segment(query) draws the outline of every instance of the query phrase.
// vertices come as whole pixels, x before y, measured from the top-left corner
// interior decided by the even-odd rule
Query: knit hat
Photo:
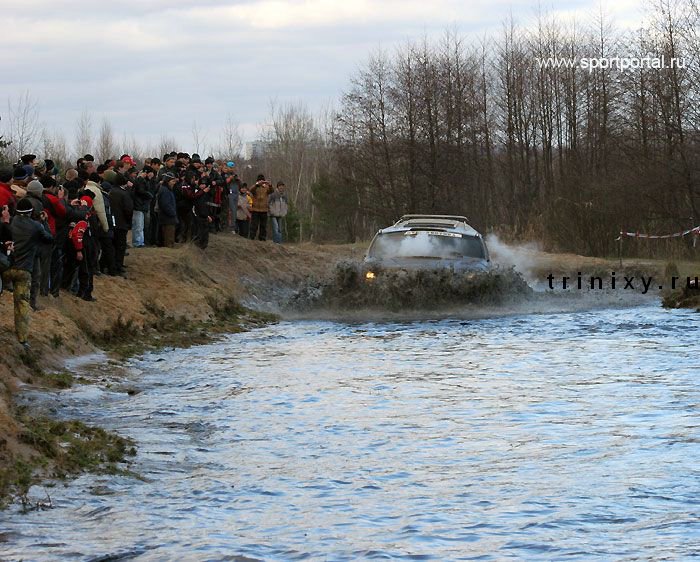
[[[13,173],[13,179],[18,181],[22,181],[28,179],[29,175],[22,165],[21,167],[18,167],[14,168]]]
[[[210,156],[205,159],[205,164],[213,164],[215,161],[213,157]]]
[[[91,208],[92,208],[93,204],[93,198],[87,195],[83,195],[80,199],[81,201],[85,201],[86,202],[88,207]]]
[[[33,206],[31,202],[27,198],[23,198],[17,203],[16,212],[20,214],[30,214],[33,210]]]
[[[44,192],[44,187],[40,181],[36,180],[32,180],[27,186],[27,192],[33,195],[40,196]]]
[[[6,168],[4,169],[0,169],[0,182],[4,183],[8,183],[12,180],[13,176],[13,171],[7,168]]]
[[[117,174],[114,170],[108,169],[103,174],[103,176],[104,180],[112,184],[114,183],[117,176]]]

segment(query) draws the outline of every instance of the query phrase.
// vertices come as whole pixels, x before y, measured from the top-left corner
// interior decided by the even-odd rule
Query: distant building
[[[252,142],[245,142],[243,149],[243,155],[244,159],[248,160],[255,159],[264,158],[270,146],[270,141],[257,140]]]

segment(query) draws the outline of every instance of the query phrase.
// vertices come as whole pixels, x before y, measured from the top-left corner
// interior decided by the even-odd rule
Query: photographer
[[[275,191],[270,182],[266,181],[264,175],[260,174],[257,179],[256,183],[250,191],[253,198],[251,223],[250,228],[250,239],[255,239],[257,235],[260,241],[266,241],[269,201],[269,196]]]

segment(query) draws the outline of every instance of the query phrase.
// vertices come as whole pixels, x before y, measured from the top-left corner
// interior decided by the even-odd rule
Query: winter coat
[[[42,203],[47,215],[47,221],[52,235],[56,237],[56,232],[65,225],[66,208],[62,201],[56,196],[50,193],[44,192],[42,196]]]
[[[175,195],[172,190],[167,185],[162,184],[157,194],[158,220],[160,225],[176,225],[178,222]]]
[[[247,194],[239,193],[237,206],[236,217],[237,220],[247,220],[251,217],[249,216],[250,210],[250,204]]]
[[[131,228],[134,206],[131,194],[123,187],[115,187],[110,190],[110,199],[111,211],[114,218],[115,229],[124,230],[128,230]]]
[[[36,254],[41,244],[50,243],[54,240],[47,226],[27,216],[18,214],[11,221],[10,228],[14,245],[14,250],[12,254],[13,268],[32,272]]]
[[[210,187],[208,192],[198,186],[194,191],[193,210],[194,215],[199,218],[206,218],[210,216],[212,212],[212,208],[211,204],[212,200],[213,188]]]
[[[288,201],[286,193],[280,193],[279,191],[275,191],[270,195],[269,200],[269,215],[272,217],[285,217],[288,212]]]
[[[4,183],[0,182],[0,209],[6,205],[9,207],[11,214],[14,214],[14,210],[16,206],[16,198],[9,184]]]
[[[274,192],[274,188],[270,185],[265,183],[256,183],[250,191],[253,197],[252,212],[268,212],[269,208],[269,196]]]
[[[99,185],[92,181],[88,181],[86,187],[88,189],[94,194],[93,201],[93,209],[96,214],[103,232],[105,234],[109,232],[110,227],[105,209],[105,204],[102,191]]]
[[[75,224],[69,233],[69,239],[72,245],[73,249],[77,252],[81,252],[83,249],[83,243],[85,235],[89,228],[88,222],[85,220],[81,220]]]
[[[135,211],[148,212],[150,205],[150,201],[153,196],[150,190],[149,179],[142,177],[137,177],[134,183],[134,188],[132,196],[133,200],[133,210]]]

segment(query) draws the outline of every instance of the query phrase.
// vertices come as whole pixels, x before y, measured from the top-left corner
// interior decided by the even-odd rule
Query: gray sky
[[[83,110],[90,111],[96,129],[104,116],[110,120],[118,136],[133,135],[143,144],[156,143],[161,136],[175,137],[185,150],[191,150],[193,121],[207,136],[208,145],[217,145],[221,121],[229,114],[239,123],[245,140],[253,140],[268,111],[270,98],[281,102],[302,100],[314,111],[338,98],[355,68],[378,46],[389,49],[405,40],[442,34],[447,27],[453,27],[466,36],[496,35],[511,12],[516,21],[528,26],[536,15],[538,0],[413,1],[325,0],[199,0],[122,0],[110,3],[93,0],[0,0],[4,36],[0,59],[3,95],[15,98],[26,90],[39,102],[41,119],[50,130],[61,130],[72,143],[76,121]],[[569,0],[550,4],[540,2],[542,9],[558,15],[588,20],[600,9],[598,0]],[[620,0],[603,5],[618,27],[634,27],[642,20],[641,0]],[[3,102],[0,115],[7,113]]]

